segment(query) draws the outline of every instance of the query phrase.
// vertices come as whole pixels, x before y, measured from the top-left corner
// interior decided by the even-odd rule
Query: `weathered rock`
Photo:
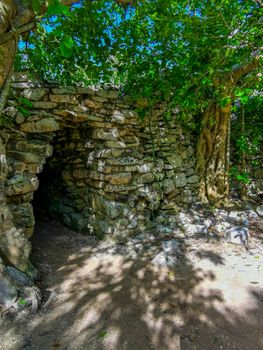
[[[131,173],[121,173],[117,174],[107,175],[106,179],[111,183],[109,184],[116,185],[124,185],[129,184],[132,178]]]
[[[23,90],[22,95],[26,98],[33,101],[38,101],[42,99],[48,92],[48,89],[42,88],[28,88]]]
[[[60,103],[75,104],[77,102],[76,97],[71,95],[57,95],[53,94],[55,95],[49,95],[50,101],[58,103]]]
[[[119,95],[119,91],[117,90],[100,90],[102,91],[98,91],[97,95],[104,98],[116,99],[118,96]]]
[[[160,267],[175,267],[177,263],[177,257],[173,255],[167,255],[163,252],[162,252],[158,254],[152,259],[152,264],[157,266]]]
[[[184,231],[187,235],[192,236],[198,234],[207,234],[208,232],[208,227],[207,229],[206,225],[190,224],[185,224],[183,228]]]
[[[186,186],[187,181],[186,177],[184,173],[179,173],[181,174],[177,174],[174,178],[175,186],[179,188],[182,187]]]
[[[32,102],[32,108],[41,109],[53,109],[57,107],[57,103],[46,101],[35,101],[37,102]]]
[[[149,174],[144,174],[137,177],[137,183],[140,184],[144,184],[149,183],[154,181],[154,175],[151,173],[147,173]]]
[[[18,292],[14,284],[6,272],[6,268],[4,267],[3,262],[0,261],[0,304],[3,304],[5,307],[9,308],[13,306],[18,298]]]
[[[14,280],[17,283],[24,286],[28,286],[32,285],[32,282],[28,276],[24,273],[12,267],[8,266],[6,267],[6,271],[10,278]]]
[[[248,244],[249,240],[249,231],[247,227],[237,226],[236,226],[226,231],[225,237],[228,243],[230,243],[242,245],[246,246]]]
[[[179,247],[179,243],[174,239],[166,241],[162,241],[162,246],[163,250],[166,255],[175,255],[180,251]]]
[[[257,207],[256,210],[257,214],[261,217],[263,217],[263,205],[261,205]]]
[[[199,179],[200,178],[196,175],[193,175],[187,178],[187,182],[191,184],[198,183]]]
[[[29,163],[38,164],[41,162],[41,158],[36,154],[28,152],[10,151],[8,151],[8,156],[16,160],[19,160],[23,163]],[[26,168],[26,165],[25,166]]]
[[[175,186],[173,180],[171,179],[165,179],[163,183],[163,187],[164,193],[168,194],[169,193],[173,192],[175,190]]]
[[[182,164],[182,160],[179,154],[174,154],[176,155],[173,155],[167,158],[168,162],[175,168],[180,168]]]
[[[22,132],[31,133],[43,133],[56,131],[60,128],[58,123],[55,119],[51,118],[46,118],[38,121],[25,123],[21,125],[20,124],[20,129]]]
[[[16,175],[13,177],[7,180],[6,185],[6,195],[9,196],[13,196],[18,195],[25,194],[29,192],[33,192],[37,190],[39,183],[38,179],[36,176],[28,175],[24,174],[26,175]]]
[[[252,209],[248,210],[245,211],[247,212],[245,212],[249,218],[257,218],[258,216],[257,212],[256,212]]]

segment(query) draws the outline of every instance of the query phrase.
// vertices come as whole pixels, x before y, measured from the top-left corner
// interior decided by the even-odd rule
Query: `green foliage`
[[[27,303],[27,300],[23,299],[21,299],[18,301],[18,305],[24,306],[27,305],[28,301]]]
[[[108,334],[109,333],[105,330],[102,330],[99,334],[99,338],[105,338]]]
[[[255,96],[251,96],[243,107],[244,107],[244,128],[242,131],[242,103],[241,105],[237,103],[234,107],[234,113],[231,128],[232,160],[233,165],[230,172],[230,176],[235,179],[246,184],[250,182],[253,168],[261,164],[262,162],[263,134],[263,121],[262,119],[263,103],[261,96],[256,94]],[[240,96],[240,101],[244,94],[243,92]],[[245,163],[246,171],[243,168]]]
[[[254,74],[248,74],[237,90],[228,92],[226,97],[223,76],[230,73],[234,67],[248,63],[261,44],[261,30],[259,24],[262,13],[257,2],[251,0],[215,1],[203,2],[197,1],[152,0],[136,1],[134,6],[120,6],[112,0],[81,1],[70,9],[56,0],[52,0],[40,26],[30,37],[26,47],[20,51],[19,68],[34,69],[47,79],[53,78],[63,84],[87,84],[106,82],[123,85],[124,90],[136,97],[145,97],[153,101],[166,100],[172,109],[179,106],[181,110],[187,111],[186,115],[202,112],[207,106],[210,99],[217,99],[222,106],[230,102],[234,95],[242,99],[242,104],[247,101],[247,94],[243,94],[243,90],[256,84],[256,69]]]
[[[237,166],[233,166],[230,170],[229,175],[234,179],[245,184],[249,184],[250,182],[250,174],[246,172],[241,172],[239,168]]]
[[[16,100],[17,102],[17,108],[18,112],[19,112],[25,117],[27,117],[32,114],[31,113],[29,109],[32,107],[32,103],[26,98],[22,96],[21,96]]]
[[[48,9],[37,29],[32,32],[24,46],[21,45],[16,62],[16,69],[34,71],[46,80],[54,80],[62,85],[84,85],[109,83],[121,86],[122,92],[130,95],[135,99],[145,98],[148,102],[148,106],[140,107],[138,113],[141,119],[147,118],[156,102],[165,101],[168,107],[164,117],[167,122],[175,118],[188,129],[198,131],[202,127],[201,116],[212,101],[216,101],[223,108],[237,100],[249,110],[251,106],[251,97],[262,88],[260,68],[262,57],[258,62],[258,66],[250,69],[231,85],[230,76],[240,68],[252,62],[255,56],[259,56],[262,43],[262,10],[255,0],[224,0],[220,1],[178,0],[138,0],[133,2],[134,6],[119,6],[115,0],[81,0],[70,8],[64,5],[58,0],[50,0]],[[235,152],[239,161],[241,152],[251,155],[258,146],[255,143],[257,130],[253,126],[253,121],[248,127],[245,135],[240,135],[240,109],[235,103],[233,110],[237,116],[234,126]],[[38,14],[41,0],[33,0],[32,5]],[[238,179],[246,182],[244,175]],[[254,113],[248,113],[252,121]],[[215,122],[211,119],[209,124],[213,126]]]

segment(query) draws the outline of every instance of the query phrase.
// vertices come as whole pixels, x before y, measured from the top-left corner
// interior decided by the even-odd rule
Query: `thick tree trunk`
[[[208,202],[214,205],[221,205],[226,203],[229,194],[228,171],[228,144],[229,130],[231,111],[231,103],[224,107],[220,107],[217,103],[213,102],[206,110],[204,113],[202,123],[202,127],[197,145],[197,169],[200,175],[200,180],[199,197],[201,201],[206,203]]]

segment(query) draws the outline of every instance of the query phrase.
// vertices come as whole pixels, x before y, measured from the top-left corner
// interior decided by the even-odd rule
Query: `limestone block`
[[[46,118],[38,121],[32,122],[28,122],[21,125],[20,124],[20,129],[22,132],[31,133],[43,133],[52,132],[56,131],[60,129],[58,122],[53,118]]]
[[[91,137],[95,139],[105,140],[109,141],[113,141],[117,139],[119,135],[118,133],[118,129],[114,128],[111,129],[106,131],[102,129],[95,129],[92,133]]]
[[[171,179],[165,179],[163,183],[163,190],[165,194],[167,194],[173,192],[175,189],[175,185],[173,180]]]
[[[52,95],[49,95],[50,101],[53,102],[59,103],[76,104],[77,102],[76,97],[71,95],[63,95],[56,94]]]
[[[79,90],[73,86],[66,86],[68,87],[64,87],[54,88],[52,90],[53,94],[57,95],[68,94],[74,94]]]
[[[31,88],[29,89],[24,89],[22,93],[23,96],[28,99],[34,101],[38,101],[42,99],[48,92],[48,89],[42,88]]]
[[[97,92],[97,95],[104,98],[117,99],[119,94],[119,91],[117,90],[101,90]]]
[[[14,72],[12,78],[12,82],[27,82],[29,79],[29,73],[27,72]]]
[[[99,172],[106,174],[112,174],[120,172],[120,168],[116,166],[114,166],[106,165],[106,163],[101,161],[99,161],[98,164],[93,164],[93,169],[97,170]]]
[[[124,185],[129,184],[132,178],[131,173],[118,173],[120,174],[115,174],[107,175],[106,179],[111,183],[109,184],[116,185]]]
[[[155,179],[153,174],[151,173],[147,173],[149,174],[144,174],[137,177],[136,182],[139,184],[143,184],[153,182],[154,180]]]
[[[106,98],[97,96],[93,96],[92,99],[97,102],[102,102],[102,103],[110,101]]]
[[[37,155],[48,157],[52,156],[53,148],[50,144],[41,142],[38,140],[19,140],[17,141],[15,140],[13,141],[7,145],[7,149],[20,151],[18,150],[20,150],[33,153]]]
[[[200,178],[196,175],[193,175],[187,178],[187,182],[191,184],[196,183],[198,183],[199,179]]]
[[[89,173],[89,178],[93,179],[94,180],[105,181],[106,179],[106,175],[102,173],[98,172],[94,170],[90,170]]]
[[[182,159],[179,154],[176,154],[172,155],[168,157],[167,158],[167,159],[170,165],[171,164],[174,168],[178,168],[182,166]]]
[[[57,103],[46,101],[33,101],[32,104],[32,108],[41,109],[53,109],[57,107]]]
[[[15,204],[9,206],[11,212],[15,223],[17,227],[21,228],[28,227],[34,227],[35,223],[34,213],[33,211],[33,207],[31,203],[24,203],[19,205]]]
[[[7,203],[10,204],[15,204],[19,205],[23,203],[25,203],[32,202],[33,198],[33,192],[29,192],[29,193],[17,196],[7,197]]]
[[[89,171],[87,169],[81,168],[77,168],[73,170],[73,174],[72,174],[74,178],[79,179],[85,179],[89,177]]]
[[[10,85],[15,89],[19,89],[20,90],[22,89],[35,88],[35,84],[31,82],[14,82]]]
[[[85,183],[88,185],[93,187],[97,189],[101,189],[105,187],[105,182],[101,181],[97,181],[92,179],[87,179],[86,178]]]
[[[104,210],[105,210],[107,217],[111,218],[112,219],[118,218],[125,217],[128,215],[129,209],[128,205],[124,203],[120,203],[112,201],[107,201],[105,200],[103,204],[104,204],[105,208]]]
[[[90,99],[88,99],[84,100],[85,107],[86,106],[92,109],[100,109],[102,107],[102,103],[100,102],[95,101]]]
[[[41,163],[41,158],[35,154],[34,153],[26,152],[12,151],[8,151],[8,156],[14,158],[12,159],[18,160],[24,163],[34,163],[38,164]],[[22,164],[16,164],[19,169],[19,166],[22,167]]]
[[[149,173],[153,171],[154,167],[154,163],[146,163],[144,164],[140,165],[142,166],[138,166],[138,172],[141,173]]]
[[[16,175],[6,181],[6,195],[8,196],[12,196],[24,194],[36,191],[39,185],[38,177],[34,176],[25,174],[23,175]]]
[[[126,122],[126,116],[122,111],[116,110],[114,111],[113,112],[113,113],[111,117],[111,121],[115,123],[121,124],[125,124]]]
[[[106,184],[103,191],[113,193],[126,194],[136,189],[136,186],[127,185],[118,185]]]
[[[137,172],[138,168],[138,166],[134,165],[130,165],[132,166],[124,166],[123,169],[124,172]]]
[[[105,144],[106,147],[112,148],[116,149],[114,148],[120,149],[127,148],[127,145],[122,141],[106,141]]]
[[[186,177],[184,173],[180,173],[178,174],[174,177],[174,179],[175,187],[179,187],[178,188],[186,186],[187,182],[187,181]]]
[[[138,164],[138,160],[134,157],[130,156],[126,156],[119,159],[119,164],[122,165],[133,165]]]

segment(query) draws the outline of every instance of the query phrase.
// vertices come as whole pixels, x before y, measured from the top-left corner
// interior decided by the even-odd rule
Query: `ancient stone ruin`
[[[30,246],[28,239],[33,235],[35,222],[33,204],[42,212],[85,234],[94,234],[100,237],[109,234],[122,241],[128,235],[134,235],[152,226],[179,205],[188,204],[197,200],[196,192],[198,177],[195,173],[194,139],[191,134],[186,135],[176,121],[166,124],[163,117],[164,106],[159,105],[145,122],[139,119],[136,109],[142,101],[133,102],[126,96],[119,96],[119,91],[111,89],[99,90],[88,88],[62,88],[43,83],[29,81],[27,74],[17,74],[12,85],[12,92],[6,111],[15,121],[16,125],[1,131],[1,234],[0,239],[1,255],[21,271],[27,271]],[[29,100],[29,106],[24,103]]]
[[[195,171],[195,136],[183,130],[174,114],[169,122],[164,119],[165,105],[156,106],[149,116],[143,120],[138,117],[137,108],[145,104],[145,100],[133,101],[127,96],[122,96],[118,90],[88,88],[58,87],[53,84],[41,83],[28,79],[28,74],[15,74],[10,96],[5,113],[14,122],[0,131],[0,258],[5,265],[12,266],[30,276],[34,275],[35,271],[29,260],[31,247],[29,238],[34,234],[35,213],[59,220],[76,231],[101,238],[110,233],[117,241],[124,241],[127,236],[136,235],[166,221],[170,214],[174,214],[181,207],[197,202],[198,177]]]

